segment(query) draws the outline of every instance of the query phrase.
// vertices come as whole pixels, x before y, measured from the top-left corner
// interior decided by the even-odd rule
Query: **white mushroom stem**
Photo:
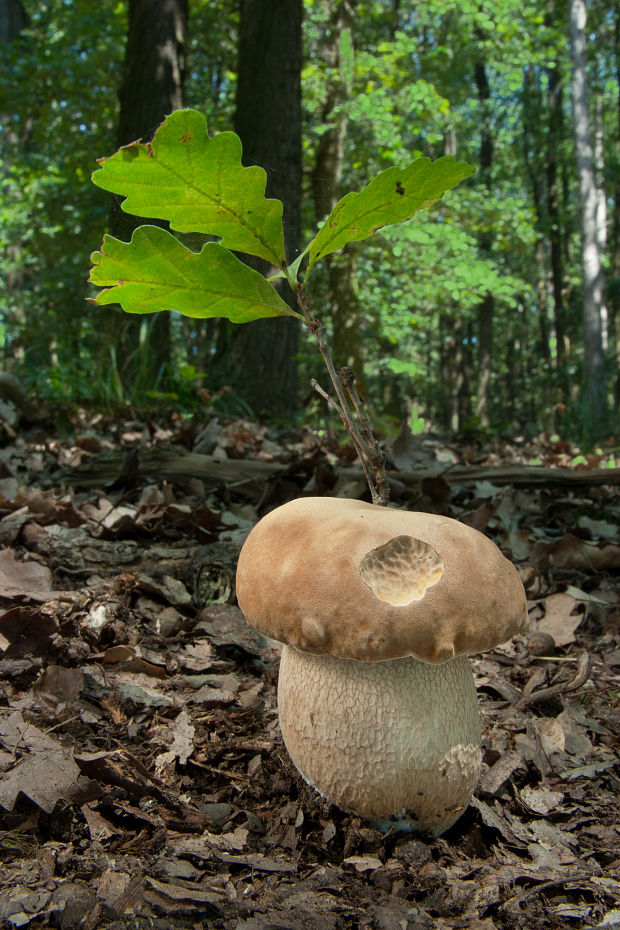
[[[331,803],[370,820],[405,817],[414,829],[437,836],[449,828],[467,807],[476,784],[481,762],[481,733],[475,685],[468,657],[462,656],[440,664],[431,664],[409,657],[373,663],[302,652],[290,646],[283,645],[278,690],[280,722],[285,745],[301,776]]]

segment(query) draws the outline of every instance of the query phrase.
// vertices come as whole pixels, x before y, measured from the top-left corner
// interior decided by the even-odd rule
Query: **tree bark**
[[[187,38],[188,0],[129,0],[129,22],[122,83],[119,89],[120,110],[117,141],[120,147],[138,139],[149,141],[165,117],[183,105],[183,89],[185,74],[185,53]],[[136,384],[142,391],[154,387],[170,359],[170,318],[168,313],[158,313],[152,318],[116,314],[107,310],[103,319],[104,341],[103,352],[108,354],[113,346],[119,376],[125,388]],[[116,198],[110,217],[110,234],[128,242],[136,226],[148,223],[162,225],[160,221],[133,217],[120,209],[120,201]]]
[[[478,312],[478,334],[479,344],[477,397],[475,411],[481,426],[489,426],[490,414],[489,408],[492,368],[495,300],[493,294],[489,291],[482,300]],[[485,64],[481,59],[475,62],[475,79],[481,111],[480,164],[480,181],[490,192],[494,145],[490,122],[490,91]],[[478,238],[481,252],[488,255],[491,250],[492,238],[490,232],[485,232]]]
[[[609,323],[610,347],[614,361],[613,404],[615,410],[620,411],[620,210],[618,206],[620,202],[620,177],[617,177],[614,188],[614,201],[616,208],[613,212],[611,236],[611,267],[615,286],[610,290],[609,303]],[[617,88],[617,134],[620,139],[620,4],[616,3],[614,7],[614,53]]]
[[[342,195],[341,184],[344,148],[347,129],[347,103],[350,91],[344,72],[346,65],[342,60],[343,41],[347,41],[347,47],[352,48],[352,15],[354,4],[351,0],[326,0],[324,5],[329,12],[329,20],[322,55],[330,70],[327,82],[325,102],[321,116],[322,121],[327,127],[321,136],[317,148],[312,178],[312,187],[316,217],[319,222],[326,218]],[[328,296],[330,313],[333,325],[333,333],[331,349],[336,366],[346,366],[354,370],[358,383],[363,384],[363,371],[364,359],[361,311],[356,288],[356,249],[352,243],[338,255],[329,256],[325,259],[328,276]]]
[[[243,161],[245,165],[260,164],[267,172],[266,195],[283,201],[286,257],[289,264],[295,257],[299,248],[302,161],[301,126],[302,0],[242,0],[241,10],[235,128],[243,143]],[[220,356],[217,363],[217,374],[260,416],[291,418],[298,409],[296,355],[299,333],[297,320],[283,317],[259,321],[233,328],[231,324],[220,326]],[[283,298],[293,307],[297,299],[286,283],[281,280],[276,286]],[[248,263],[263,273],[271,272],[266,263],[248,259]]]
[[[0,45],[8,44],[16,38],[28,24],[28,17],[21,0],[0,0]]]
[[[604,289],[597,225],[598,194],[594,170],[593,148],[589,114],[589,100],[586,69],[586,13],[584,0],[570,0],[569,11],[571,41],[573,113],[577,174],[579,189],[582,246],[583,296],[585,436],[592,441],[602,437],[606,421],[606,392],[602,332]]]
[[[555,360],[559,386],[565,403],[570,394],[565,319],[564,294],[564,275],[562,233],[563,229],[560,210],[560,201],[558,179],[558,153],[561,152],[563,132],[562,87],[560,73],[555,67],[547,70],[548,86],[547,93],[548,115],[548,132],[546,136],[546,161],[548,236],[550,249],[551,278],[556,346]]]
[[[7,45],[13,42],[29,24],[28,16],[21,0],[0,0],[0,45]],[[12,269],[6,272],[5,283],[7,294],[17,293],[23,287],[24,279],[22,268],[22,241],[17,237],[5,244],[6,256]],[[23,137],[19,138],[15,130],[4,124],[3,116],[0,112],[0,126],[4,140],[2,155],[3,177],[9,177],[13,158],[19,149],[27,144],[30,124],[26,123]],[[24,358],[24,347],[14,340],[12,345],[8,340],[3,340],[1,353],[6,367],[8,362]],[[14,316],[18,317],[20,328],[25,324],[24,310],[20,307],[14,310]]]

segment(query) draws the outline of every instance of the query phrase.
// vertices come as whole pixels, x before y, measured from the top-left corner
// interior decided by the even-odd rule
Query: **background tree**
[[[301,134],[302,2],[298,0],[243,0],[241,7],[239,50],[234,129],[242,140],[244,165],[261,165],[267,172],[266,196],[280,199],[284,206],[285,247],[289,263],[297,253],[300,233],[301,181],[302,166]],[[218,331],[216,371],[256,413],[273,417],[291,417],[298,408],[296,355],[298,343],[298,323],[290,317],[258,321],[250,327],[219,323]],[[277,287],[284,299],[293,304],[296,298],[283,281]],[[265,274],[266,269],[252,259],[251,264]]]
[[[321,14],[326,19],[320,46],[320,55],[325,66],[324,103],[320,112],[321,132],[316,149],[311,181],[316,216],[319,221],[325,219],[341,196],[343,165],[354,63],[353,28],[355,13],[355,0],[327,0],[322,5]],[[363,347],[363,324],[356,286],[356,245],[351,243],[337,256],[328,256],[326,305],[331,316],[333,331],[331,345],[335,363],[339,366],[347,366],[353,369],[359,382],[363,383],[364,352]]]
[[[299,49],[301,0],[291,17],[289,2],[263,4],[230,0],[191,0],[184,101],[206,113],[210,133],[237,127],[245,138],[246,157],[266,166],[271,191],[299,209],[299,131],[295,158],[289,161],[279,121],[290,137],[299,113],[299,82],[286,75],[303,67],[301,226],[313,227],[316,184],[330,175],[316,164],[337,137],[340,194],[357,189],[388,164],[406,164],[416,155],[454,154],[478,166],[477,177],[448,195],[439,207],[440,225],[419,219],[359,245],[344,266],[348,297],[334,316],[330,341],[340,343],[340,323],[350,317],[349,335],[362,336],[366,392],[386,431],[393,430],[409,404],[435,429],[538,431],[545,428],[579,437],[594,433],[582,390],[586,368],[578,183],[567,8],[565,0],[475,0],[358,0],[348,21],[332,31],[329,17],[354,8],[342,0],[303,0],[303,58]],[[0,295],[5,364],[18,370],[37,392],[48,396],[105,399],[113,395],[119,316],[108,311],[111,340],[101,345],[102,311],[84,307],[89,252],[97,247],[107,221],[105,200],[88,180],[97,157],[114,151],[118,129],[118,77],[128,26],[129,3],[104,0],[22,0],[30,22],[17,39],[0,47],[1,68],[14,79],[0,85],[2,123],[0,235],[3,246]],[[305,385],[315,353],[302,334],[297,348],[295,326],[281,339],[277,322],[229,329],[172,316],[170,323],[173,388],[179,390],[181,372],[200,373],[214,394],[227,385],[228,408],[290,418],[300,414],[301,393],[294,388],[294,374]],[[591,0],[584,69],[591,90],[596,192],[616,204],[619,173],[618,9],[604,0]],[[607,355],[601,318],[602,359],[609,372],[608,406],[618,391],[620,240],[617,209],[608,211],[605,236],[597,234],[601,263],[608,273],[605,297],[610,311]],[[145,398],[163,364],[153,345],[144,343],[148,377],[134,384],[135,398]],[[480,307],[493,294],[493,342],[481,367]],[[318,273],[312,287],[317,308],[329,308],[330,279]],[[484,373],[488,428],[472,416]],[[493,159],[484,185],[482,127],[492,143]],[[258,386],[271,385],[274,371],[287,376],[273,396],[259,395]],[[482,63],[489,88],[483,101],[476,83],[475,61]],[[343,60],[335,60],[346,48],[334,36],[352,34]],[[361,347],[351,340],[342,350],[359,358]],[[145,124],[130,132],[131,138],[152,131]],[[242,11],[244,36],[256,36],[238,43]]]
[[[128,29],[122,80],[119,92],[120,109],[117,142],[119,147],[138,139],[150,140],[166,115],[183,106],[183,87],[185,78],[188,11],[187,0],[128,0]],[[137,379],[144,388],[152,388],[160,382],[171,361],[169,319],[160,314],[143,320],[116,312],[102,318],[102,344],[103,364],[112,362],[124,387],[131,387]],[[137,223],[115,203],[110,216],[110,233],[128,241]]]
[[[92,377],[95,349],[101,315],[85,309],[87,256],[105,224],[106,205],[89,180],[96,154],[113,146],[116,115],[115,77],[119,68],[125,19],[123,7],[113,0],[103,0],[97,6],[78,0],[69,5],[55,1],[24,3],[27,22],[19,36],[0,48],[0,72],[8,78],[0,82],[1,145],[0,154],[0,249],[0,312],[4,329],[4,367],[19,367],[22,377],[42,396],[65,397],[77,394],[86,398],[101,387],[101,380]]]
[[[488,426],[490,422],[489,407],[493,349],[493,333],[495,302],[492,290],[487,290],[478,309],[478,376],[475,412],[483,426]],[[494,143],[492,130],[490,101],[491,93],[485,62],[482,57],[477,57],[474,63],[474,75],[481,115],[480,124],[479,180],[489,195],[491,194]],[[480,250],[483,255],[490,255],[492,243],[492,229],[486,228],[480,235]]]
[[[0,0],[0,44],[7,44],[11,42],[18,36],[28,23],[28,18],[21,0]]]
[[[581,245],[583,276],[584,377],[586,417],[591,436],[601,436],[606,418],[606,394],[603,347],[603,309],[604,293],[600,251],[600,242],[597,224],[598,194],[595,177],[593,148],[590,124],[585,42],[586,13],[584,0],[569,0],[571,43],[573,117],[581,225]]]

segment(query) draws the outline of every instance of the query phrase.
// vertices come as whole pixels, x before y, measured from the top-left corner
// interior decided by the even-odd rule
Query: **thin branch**
[[[306,324],[316,340],[336,395],[337,400],[327,394],[315,380],[311,382],[314,389],[337,411],[358,455],[370,490],[373,504],[386,505],[389,499],[389,486],[385,470],[385,459],[373,434],[360,397],[355,387],[355,375],[351,369],[343,369],[339,374],[335,369],[326,337],[325,327],[310,311],[309,301],[301,285],[297,287],[298,305],[302,311]],[[360,422],[360,429],[356,423],[344,388],[350,397]]]
[[[326,401],[328,405],[338,413],[345,428],[351,437],[359,457],[362,469],[373,498],[373,503],[380,503],[375,498],[375,490],[373,486],[373,477],[366,460],[367,456],[367,451],[358,434],[354,423],[352,423],[354,433],[349,429],[350,412],[347,408],[348,417],[335,399],[324,390],[315,379],[311,379],[310,384],[313,389]]]
[[[344,366],[339,372],[340,378],[352,401],[358,416],[367,448],[369,460],[372,467],[376,484],[376,489],[380,498],[378,502],[385,505],[389,500],[390,492],[385,467],[386,462],[384,453],[374,435],[369,421],[367,417],[363,402],[358,393],[355,381],[355,375],[352,369]]]
[[[569,682],[561,682],[539,690],[521,698],[516,707],[522,710],[533,704],[543,702],[558,696],[566,694],[580,689],[588,679],[590,673],[592,661],[590,655],[584,651],[578,656],[578,663],[575,675]]]

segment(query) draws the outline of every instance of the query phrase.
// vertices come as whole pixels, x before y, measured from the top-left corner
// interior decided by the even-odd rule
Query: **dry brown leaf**
[[[58,629],[58,625],[54,617],[39,608],[25,606],[11,608],[0,617],[0,634],[8,643],[4,654],[8,657],[18,657],[49,656],[51,649],[51,637]]]
[[[0,550],[0,597],[15,598],[28,596],[39,601],[51,599],[54,595],[51,572],[48,567],[35,561],[21,562],[16,560],[14,551],[10,549]]]
[[[370,856],[349,856],[343,860],[343,865],[349,865],[354,867],[356,871],[363,873],[363,872],[375,870],[383,867],[383,863],[378,858]]]
[[[4,708],[0,714],[0,740],[6,753],[13,757],[10,765],[6,758],[4,770],[0,774],[0,806],[9,811],[13,809],[19,794],[24,795],[47,813],[51,813],[59,799],[72,801],[97,796],[96,786],[80,777],[80,771],[70,751],[39,729],[24,719],[19,711],[8,711]]]
[[[564,537],[551,543],[543,542],[538,542],[533,545],[531,552],[531,559],[542,567],[549,567],[582,571],[593,571],[616,570],[620,568],[620,546],[611,544],[598,545],[579,539],[568,532]]]
[[[584,619],[584,613],[572,613],[579,602],[572,595],[565,592],[548,595],[544,602],[546,616],[537,623],[537,631],[551,635],[557,646],[565,646],[575,641],[574,632]]]

